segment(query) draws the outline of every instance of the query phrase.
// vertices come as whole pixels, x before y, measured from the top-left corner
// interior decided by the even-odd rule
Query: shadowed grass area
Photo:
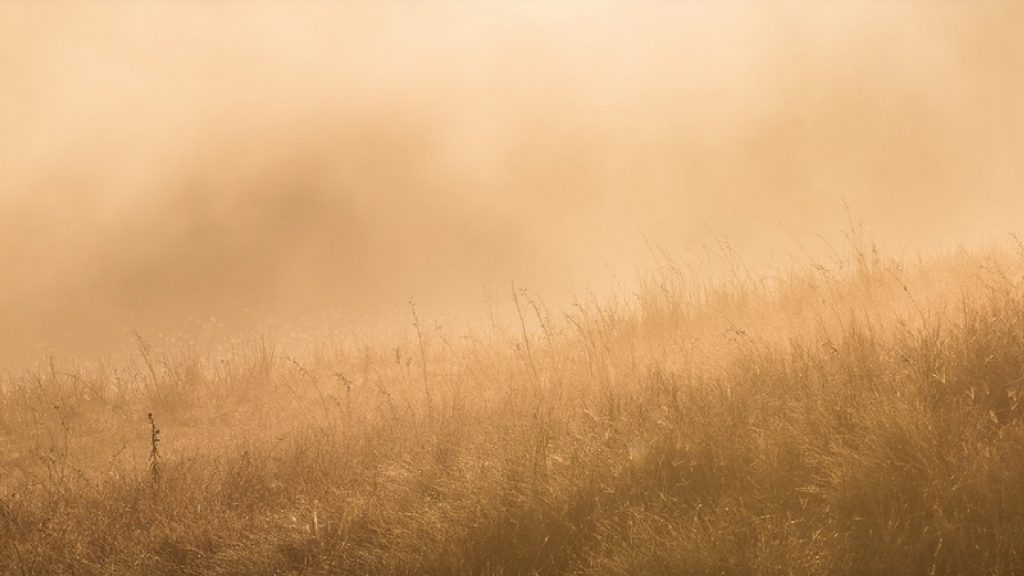
[[[909,267],[867,249],[846,260],[794,270],[768,280],[745,274],[704,282],[667,261],[632,298],[583,303],[558,316],[524,292],[514,294],[515,324],[476,335],[421,324],[383,343],[345,341],[297,351],[259,339],[225,348],[151,345],[140,337],[136,356],[102,365],[63,366],[51,361],[32,371],[4,376],[0,396],[0,574],[33,574],[1012,574],[1024,571],[1024,443],[1024,291],[1020,262],[1002,252],[959,254]],[[148,414],[152,413],[160,434],[155,457]]]

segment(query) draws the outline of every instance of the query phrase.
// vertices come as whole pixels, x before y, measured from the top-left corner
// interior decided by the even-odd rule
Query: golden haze
[[[999,237],[1021,223],[1024,137],[1024,11],[1014,2],[786,3],[655,3],[571,2],[394,4],[270,3],[23,3],[0,5],[0,327],[1,358],[11,360],[51,353],[107,351],[130,340],[124,330],[153,334],[216,318],[230,329],[251,329],[266,321],[336,311],[355,324],[405,309],[410,296],[429,314],[473,314],[490,291],[505,294],[512,279],[558,304],[582,289],[604,293],[618,281],[628,285],[654,244],[684,259],[702,258],[703,246],[723,238],[749,262],[781,266],[840,243],[848,212],[868,223],[874,237],[893,250],[915,252]]]
[[[1023,574],[1024,566],[1024,213],[1024,8],[1020,2],[614,2],[555,0],[511,3],[145,2],[0,2],[0,574],[194,574],[656,576],[687,574]]]

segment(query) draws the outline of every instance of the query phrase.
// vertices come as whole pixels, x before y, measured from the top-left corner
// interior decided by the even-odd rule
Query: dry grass
[[[1024,572],[1024,467],[1024,293],[1018,261],[1002,252],[951,256],[908,268],[861,248],[851,258],[789,271],[767,280],[741,270],[707,284],[667,260],[633,298],[579,304],[560,316],[518,291],[512,328],[462,335],[412,319],[415,325],[386,344],[343,341],[295,351],[258,338],[225,348],[149,343],[141,338],[134,359],[83,367],[50,362],[0,381],[0,574],[1014,574]]]

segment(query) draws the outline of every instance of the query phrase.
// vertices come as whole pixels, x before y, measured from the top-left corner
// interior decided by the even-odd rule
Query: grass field
[[[415,314],[389,338],[359,340],[343,333],[296,342],[257,335],[218,346],[138,337],[132,356],[82,366],[56,360],[0,377],[0,574],[622,574],[1024,574],[1024,279],[1024,257],[1013,249],[959,253],[915,262],[894,260],[856,241],[849,256],[766,275],[736,265],[715,280],[665,259],[635,293],[551,311],[528,292],[517,291],[504,305],[514,321],[476,332],[452,330]]]

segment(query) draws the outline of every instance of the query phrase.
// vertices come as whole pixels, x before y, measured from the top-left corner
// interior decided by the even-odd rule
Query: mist
[[[652,245],[685,258],[722,239],[751,263],[777,263],[838,244],[850,218],[865,224],[873,238],[892,250],[925,251],[994,240],[1020,229],[1024,215],[1024,9],[1016,2],[685,3],[529,2],[517,4],[193,3],[23,3],[0,7],[0,363],[51,353],[100,354],[129,339],[126,330],[150,334],[214,320],[231,330],[254,330],[267,321],[340,313],[354,324],[406,311],[410,298],[431,315],[468,313],[492,291],[507,291],[512,281],[557,302],[579,290],[604,290],[649,261]]]

